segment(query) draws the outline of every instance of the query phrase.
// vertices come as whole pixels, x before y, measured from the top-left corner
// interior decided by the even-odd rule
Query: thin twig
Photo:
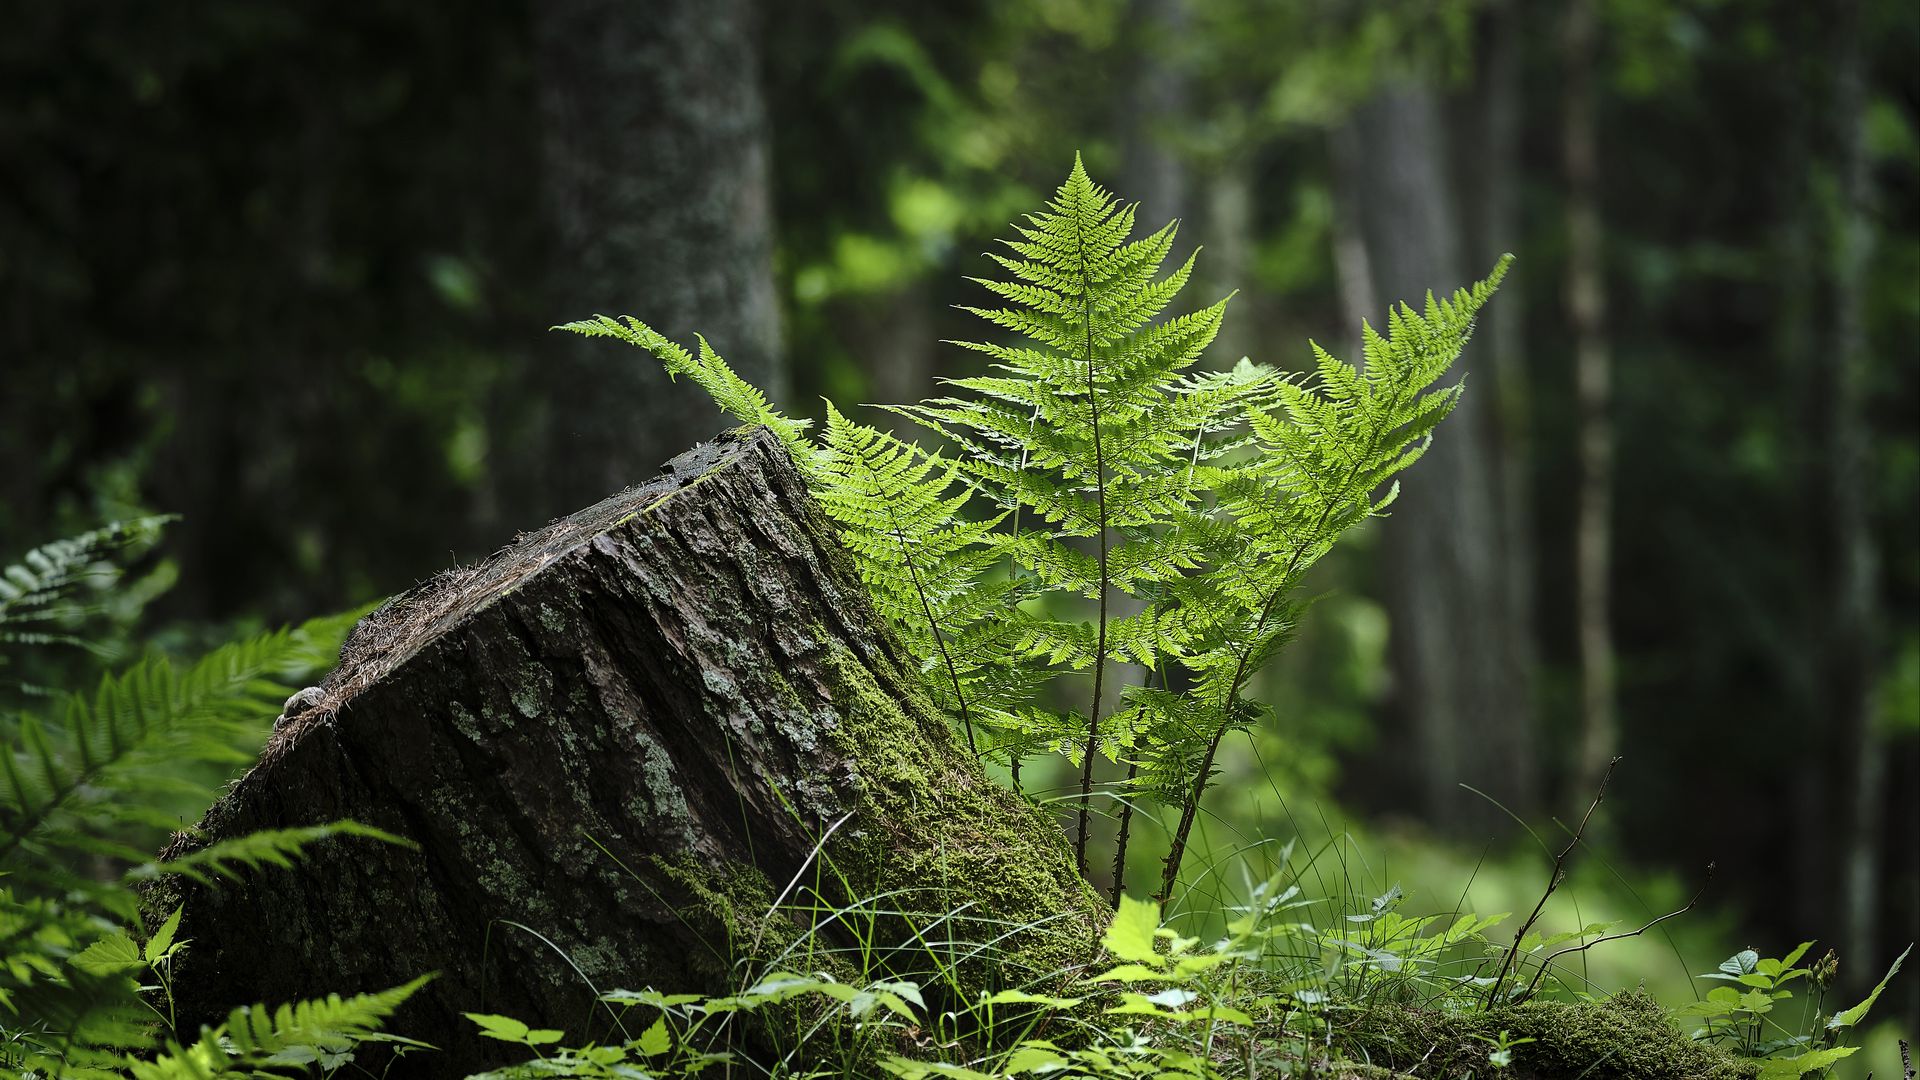
[[[1524,990],[1516,997],[1515,1002],[1522,1002],[1533,996],[1546,972],[1555,960],[1562,956],[1583,952],[1603,943],[1639,936],[1658,924],[1687,913],[1694,908],[1712,880],[1715,864],[1710,862],[1707,868],[1706,878],[1694,895],[1683,907],[1658,916],[1633,931],[1599,937],[1590,942],[1556,951],[1541,960],[1535,975]]]
[[[1548,901],[1564,880],[1566,862],[1580,843],[1587,826],[1602,801],[1613,771],[1621,759],[1615,756],[1608,764],[1592,801],[1567,845],[1555,858],[1551,875],[1546,888],[1532,912],[1516,932],[1513,946],[1508,951],[1486,999],[1486,1007],[1490,1009],[1498,999],[1499,993],[1513,967],[1521,942],[1529,931],[1538,921]]]

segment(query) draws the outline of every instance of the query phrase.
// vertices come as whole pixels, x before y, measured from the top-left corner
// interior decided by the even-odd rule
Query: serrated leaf
[[[69,960],[73,966],[89,974],[102,977],[131,971],[145,966],[139,947],[131,938],[123,934],[113,934],[96,941]]]
[[[1160,955],[1155,946],[1156,934],[1159,928],[1159,908],[1152,901],[1121,895],[1119,907],[1102,936],[1102,943],[1109,953],[1121,960],[1158,967],[1164,965],[1165,958]]]
[[[155,933],[145,946],[144,957],[149,964],[164,956],[172,945],[182,917],[184,905],[176,907],[169,917]]]

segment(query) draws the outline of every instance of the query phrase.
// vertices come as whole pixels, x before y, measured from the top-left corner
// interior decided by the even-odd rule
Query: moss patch
[[[893,698],[838,644],[830,646],[829,670],[836,675],[831,697],[842,718],[829,732],[862,767],[868,795],[876,805],[857,832],[837,836],[828,853],[833,868],[859,896],[887,895],[886,907],[909,914],[886,928],[881,940],[906,945],[888,964],[913,977],[950,962],[969,992],[1014,986],[1027,987],[1078,971],[1091,958],[1104,907],[1072,866],[1052,818],[996,784],[955,748],[947,726],[916,684]],[[916,928],[932,941],[963,941],[975,945],[916,950],[911,941]]]
[[[1513,1066],[1497,1075],[1518,1080],[1556,1080],[1580,1076],[1586,1080],[1732,1080],[1757,1076],[1758,1066],[1683,1036],[1652,996],[1636,990],[1599,1002],[1536,1001],[1485,1012],[1461,1013],[1382,1005],[1335,1022],[1346,1037],[1350,1054],[1421,1077],[1451,1078],[1469,1075],[1492,1075],[1487,1058],[1501,1032],[1506,1032],[1510,1040],[1533,1039],[1513,1048]]]
[[[772,959],[806,936],[806,932],[785,915],[772,909],[774,892],[764,875],[751,865],[731,864],[718,868],[704,866],[689,853],[672,858],[654,857],[648,862],[670,886],[661,893],[682,920],[712,950],[704,957],[691,959],[690,965],[701,973],[701,986],[714,989],[727,987],[735,980],[737,962],[761,962]],[[808,970],[826,970],[824,962]]]

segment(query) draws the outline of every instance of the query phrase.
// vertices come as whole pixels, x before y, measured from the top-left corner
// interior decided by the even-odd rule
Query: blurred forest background
[[[1349,353],[1362,317],[1481,276],[1504,250],[1520,260],[1465,358],[1471,390],[1391,517],[1320,569],[1326,590],[1297,648],[1267,675],[1280,722],[1236,750],[1207,827],[1218,851],[1301,832],[1366,834],[1370,873],[1448,904],[1468,879],[1484,912],[1530,903],[1545,861],[1502,805],[1551,840],[1620,754],[1593,860],[1577,873],[1589,909],[1636,920],[1716,876],[1675,948],[1623,956],[1620,979],[1679,979],[1750,943],[1772,956],[1808,936],[1839,949],[1844,975],[1868,986],[1920,928],[1920,25],[1920,7],[1897,0],[1393,0],[518,1],[454,4],[205,0],[190,5],[5,2],[0,14],[0,562],[42,541],[143,512],[182,514],[114,609],[122,651],[183,647],[378,599],[645,475],[724,420],[640,353],[545,332],[589,312],[631,313],[684,341],[696,330],[788,407],[918,398],[974,361],[953,346],[984,250],[1084,152],[1091,171],[1155,220],[1179,216],[1210,291],[1240,290],[1212,359],[1306,366],[1308,337]],[[1920,1002],[1911,976],[1895,984],[1911,1031]]]

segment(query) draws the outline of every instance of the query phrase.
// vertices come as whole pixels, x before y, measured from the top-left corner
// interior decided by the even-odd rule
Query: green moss
[[[1348,1040],[1349,1053],[1423,1077],[1450,1078],[1468,1075],[1498,1075],[1516,1080],[1547,1080],[1575,1076],[1593,1080],[1734,1080],[1756,1076],[1758,1066],[1683,1036],[1652,996],[1636,990],[1599,1002],[1538,1001],[1482,1012],[1459,1013],[1391,1005],[1375,1007],[1335,1022]],[[1533,1039],[1513,1047],[1514,1063],[1506,1072],[1490,1073],[1487,1056],[1503,1030],[1511,1040]]]
[[[662,891],[680,919],[712,949],[707,956],[711,961],[699,980],[705,989],[716,990],[729,986],[735,974],[732,965],[742,960],[764,963],[783,955],[806,933],[784,914],[773,910],[774,893],[763,873],[748,864],[731,864],[717,868],[702,865],[690,852],[671,857],[654,857],[648,860],[669,886]],[[824,961],[807,969],[820,970]],[[698,964],[701,957],[689,958]]]
[[[855,896],[888,896],[887,906],[912,914],[880,929],[882,941],[911,941],[916,927],[932,939],[992,943],[990,948],[915,955],[911,947],[890,958],[890,965],[914,976],[960,960],[951,975],[969,995],[981,989],[1025,985],[1080,968],[1090,958],[1103,906],[1072,867],[1051,817],[996,785],[955,747],[946,725],[916,685],[898,699],[887,695],[842,644],[827,651],[834,703],[842,717],[827,734],[847,756],[860,763],[875,812],[864,815],[860,831],[838,834],[828,853],[833,869]]]

